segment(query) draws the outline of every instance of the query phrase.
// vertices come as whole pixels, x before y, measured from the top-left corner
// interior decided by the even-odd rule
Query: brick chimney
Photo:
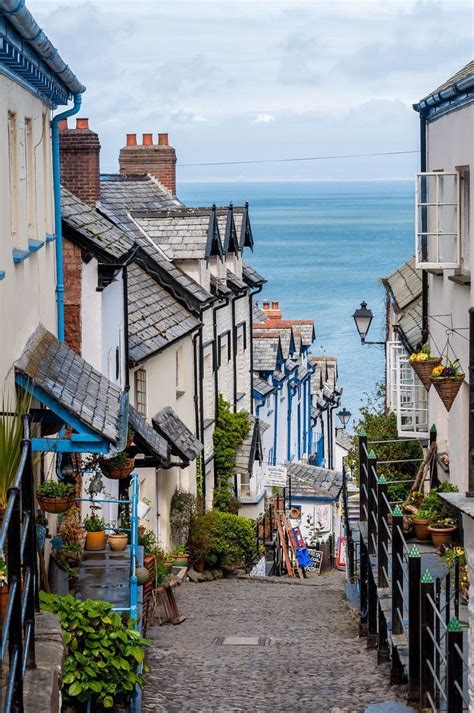
[[[126,146],[122,147],[119,155],[120,175],[151,174],[170,191],[174,194],[176,193],[176,151],[168,144],[168,133],[159,133],[158,138],[158,144],[153,144],[153,134],[143,134],[142,143],[138,145],[136,134],[127,134]]]
[[[93,207],[100,198],[100,144],[98,134],[89,129],[89,119],[79,117],[76,121],[76,128],[72,129],[68,128],[67,120],[60,122],[60,133],[61,183],[84,202]]]
[[[278,321],[282,319],[282,313],[279,307],[279,301],[272,301],[270,306],[270,300],[263,300],[263,311],[266,316],[268,320],[273,320]]]

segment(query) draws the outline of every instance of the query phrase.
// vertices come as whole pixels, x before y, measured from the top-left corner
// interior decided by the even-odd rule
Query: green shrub
[[[203,561],[207,567],[211,568],[247,566],[250,562],[255,549],[254,524],[252,520],[235,514],[227,513],[215,509],[203,515],[199,515],[194,518],[190,529],[189,550],[192,563]]]
[[[220,393],[219,398],[217,420],[213,436],[215,470],[216,468],[217,488],[214,495],[214,507],[223,512],[236,512],[236,501],[233,497],[234,472],[236,464],[236,456],[237,450],[249,432],[250,428],[249,414],[244,411],[233,413],[229,404]]]
[[[64,701],[74,706],[91,700],[91,710],[98,711],[111,708],[116,704],[127,703],[135,685],[143,688],[143,674],[137,672],[137,666],[144,661],[145,648],[149,643],[134,629],[126,626],[119,615],[112,610],[112,605],[104,601],[87,599],[81,602],[70,595],[64,596],[52,595],[40,592],[41,609],[58,614],[67,650],[64,667],[62,694]]]
[[[74,496],[76,492],[76,488],[75,484],[70,484],[68,483],[50,480],[45,480],[38,488],[37,492],[40,497],[49,498],[69,498]]]

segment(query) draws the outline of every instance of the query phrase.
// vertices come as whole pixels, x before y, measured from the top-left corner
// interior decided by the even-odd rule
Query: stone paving
[[[358,638],[356,622],[345,599],[342,573],[335,572],[306,581],[298,586],[294,580],[271,582],[244,579],[222,580],[181,586],[176,593],[179,608],[188,618],[180,626],[154,626],[147,635],[154,641],[147,658],[151,668],[144,694],[143,713],[173,712],[288,711],[314,711],[318,713],[362,712],[371,704],[393,702],[386,710],[408,710],[395,704],[404,702],[403,687],[390,687],[387,665],[377,666],[374,652],[367,651],[364,640]],[[226,637],[253,637],[242,642],[230,639],[230,645],[222,644]],[[369,709],[384,710],[384,706]]]

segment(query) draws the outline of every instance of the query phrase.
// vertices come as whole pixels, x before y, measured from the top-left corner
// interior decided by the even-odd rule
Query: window
[[[35,162],[33,136],[33,124],[31,118],[25,118],[25,156],[26,178],[27,212],[27,227],[28,237],[32,239],[36,239],[36,189]]]
[[[183,354],[183,348],[182,346],[177,349],[175,354],[176,366],[176,394],[178,398],[183,395],[185,391],[184,384],[184,377]]]
[[[237,339],[237,353],[243,353],[247,348],[247,326],[246,322],[242,322],[236,325]]]
[[[470,213],[470,173],[469,166],[458,167],[460,186],[459,192],[460,204],[459,208],[460,212],[460,232],[461,254],[461,265],[463,273],[470,273],[470,223],[469,219]]]
[[[460,264],[459,211],[459,178],[458,173],[446,173],[440,172],[417,173],[416,196],[416,268],[438,269],[458,268]]]
[[[401,342],[389,342],[390,382],[387,391],[397,417],[397,429],[400,437],[410,437],[429,438],[428,417],[428,393],[408,361],[408,356]]]
[[[146,371],[143,369],[138,369],[135,373],[135,402],[137,410],[144,416],[146,417],[147,413],[147,394]]]
[[[218,365],[219,367],[229,362],[231,358],[231,346],[230,331],[218,336]]]

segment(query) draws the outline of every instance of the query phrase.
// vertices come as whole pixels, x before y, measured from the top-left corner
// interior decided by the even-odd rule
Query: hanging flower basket
[[[76,486],[73,484],[48,480],[41,484],[36,493],[36,497],[39,505],[45,512],[56,514],[65,512],[75,505],[76,490]]]
[[[464,374],[460,372],[456,361],[447,366],[439,365],[433,369],[430,379],[443,403],[448,412],[449,411],[465,378]]]
[[[435,367],[441,364],[441,358],[439,357],[432,356],[428,347],[424,347],[421,351],[411,354],[408,360],[420,380],[428,392],[432,383],[430,378],[432,372]]]
[[[108,459],[104,458],[99,459],[100,467],[106,477],[110,479],[118,480],[128,478],[134,468],[134,459],[128,457],[124,451],[122,451],[112,458]]]

